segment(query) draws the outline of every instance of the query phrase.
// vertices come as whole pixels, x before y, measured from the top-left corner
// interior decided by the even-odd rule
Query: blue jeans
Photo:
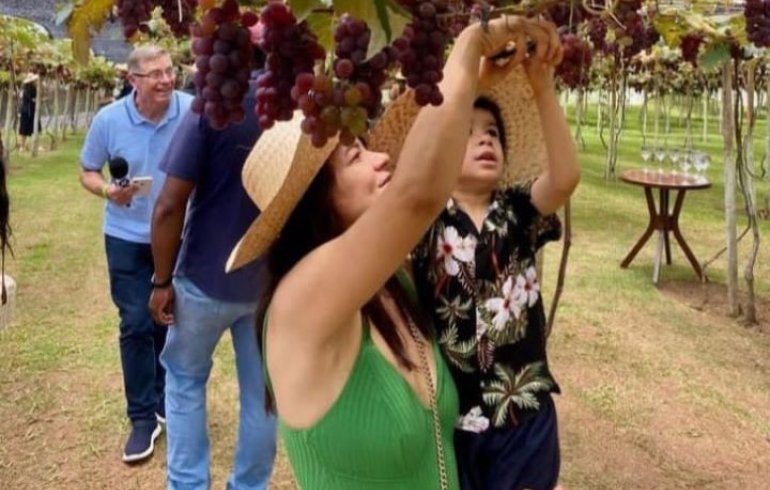
[[[255,325],[256,304],[223,302],[209,297],[183,276],[174,279],[175,301],[174,313],[175,324],[170,326],[166,346],[161,356],[161,361],[166,369],[167,383],[166,397],[168,490],[207,490],[210,486],[210,445],[207,430],[206,401],[206,386],[212,367],[214,350],[225,330],[230,329],[235,355],[240,395],[240,420],[233,472],[228,479],[227,490],[267,490],[276,450],[276,418],[266,413],[264,403],[264,387],[261,358],[257,343]]]
[[[153,320],[147,304],[152,290],[151,281],[154,268],[150,244],[135,243],[105,235],[105,245],[112,299],[119,311],[120,321],[120,335],[119,339],[125,394],[127,401],[127,414],[133,426],[152,425],[156,423],[156,412],[162,411],[164,394],[165,373],[159,362],[159,356],[164,346],[167,328],[157,325]]]

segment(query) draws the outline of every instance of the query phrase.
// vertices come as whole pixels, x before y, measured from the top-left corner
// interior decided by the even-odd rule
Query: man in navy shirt
[[[167,443],[168,489],[203,490],[210,488],[209,449],[206,416],[206,386],[213,363],[212,357],[217,344],[225,330],[230,329],[235,355],[240,394],[240,419],[234,467],[228,481],[228,490],[263,490],[267,488],[275,453],[275,418],[266,413],[264,406],[264,384],[255,330],[255,315],[261,287],[262,265],[258,262],[231,274],[225,274],[225,264],[231,250],[257,216],[258,211],[242,186],[241,172],[245,161],[260,133],[254,113],[254,80],[244,106],[247,115],[245,121],[221,131],[212,130],[205,117],[190,113],[186,116],[161,164],[167,178],[154,210],[152,225],[152,246],[157,278],[164,286],[154,288],[150,306],[157,321],[169,325],[168,339],[160,360],[167,371]],[[177,248],[179,253],[171,282]]]
[[[120,348],[128,415],[132,428],[123,453],[123,462],[132,463],[150,457],[154,450],[154,441],[160,435],[164,412],[164,372],[158,361],[166,335],[166,328],[155,324],[147,306],[152,287],[153,263],[150,245],[150,222],[153,205],[165,175],[158,170],[158,163],[192,101],[189,95],[174,90],[176,70],[167,51],[157,46],[147,45],[136,48],[128,58],[128,77],[134,88],[131,94],[108,105],[98,112],[89,129],[81,154],[80,182],[90,193],[105,199],[104,235],[112,298],[120,314]],[[106,163],[119,157],[128,163],[128,179],[139,177],[152,178],[152,190],[140,193],[138,185],[123,186],[106,179],[102,171]]]

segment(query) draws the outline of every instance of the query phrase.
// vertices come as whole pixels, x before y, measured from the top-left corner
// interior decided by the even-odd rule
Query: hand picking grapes
[[[481,28],[485,50],[481,68],[480,85],[484,88],[490,87],[504,79],[513,67],[520,63],[528,67],[528,71],[536,69],[549,70],[558,65],[563,57],[563,49],[554,25],[549,22],[533,19],[515,18],[507,21],[501,19],[490,22],[487,29]],[[511,33],[515,38],[514,42],[501,45],[495,44],[492,29],[504,29]],[[536,84],[533,89],[540,89],[541,81],[537,72],[530,82]],[[511,53],[509,57],[500,58],[501,53],[505,54]],[[521,50],[522,45],[527,48]]]

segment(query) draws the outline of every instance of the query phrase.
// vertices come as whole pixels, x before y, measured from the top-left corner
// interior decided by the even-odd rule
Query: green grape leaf
[[[685,24],[680,22],[677,15],[661,14],[653,17],[653,23],[655,28],[660,34],[666,45],[670,47],[675,47],[679,45],[682,37],[690,31],[689,27]]]
[[[288,3],[298,20],[301,21],[305,19],[316,9],[324,8],[328,6],[321,0],[288,0]]]
[[[78,3],[78,5],[73,11],[67,22],[67,31],[72,41],[74,59],[82,64],[87,63],[90,55],[91,30],[99,31],[110,12],[113,6],[113,0],[91,0],[84,3]]]
[[[741,15],[736,15],[731,18],[728,22],[728,28],[733,37],[742,45],[747,45],[749,44],[747,32],[746,27],[745,16]]]
[[[704,52],[700,57],[699,62],[704,70],[710,70],[719,66],[730,58],[730,50],[727,44],[721,42],[719,43],[709,44]]]
[[[691,11],[703,14],[711,14],[715,12],[718,6],[718,2],[714,2],[713,0],[690,0],[690,9]]]
[[[12,17],[8,17],[0,15],[0,29],[3,33],[3,38],[13,41],[22,48],[33,49],[43,44],[48,40],[44,30],[38,25],[26,19]]]
[[[378,14],[383,21],[383,25],[387,25],[387,29],[373,29],[370,27],[372,33],[367,54],[367,59],[378,53],[394,39],[401,36],[405,28],[411,21],[410,16],[399,7],[394,6],[390,1],[376,1]]]
[[[312,32],[318,37],[318,41],[321,46],[323,46],[327,53],[334,51],[334,36],[333,32],[334,26],[334,20],[332,16],[325,13],[312,13],[307,16],[306,21]]]
[[[63,24],[68,21],[69,17],[71,16],[75,6],[73,2],[65,4],[53,15],[53,20],[57,26]]]

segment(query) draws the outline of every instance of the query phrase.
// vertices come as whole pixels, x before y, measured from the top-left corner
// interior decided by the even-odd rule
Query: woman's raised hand
[[[536,42],[537,46],[536,53],[539,53],[542,47],[543,54],[529,57],[524,62],[524,66],[530,84],[536,96],[553,90],[553,76],[554,68],[561,62],[563,55],[563,48],[555,25],[550,22],[539,20],[533,20],[533,31],[539,38],[537,41],[533,35],[532,39]]]
[[[562,50],[558,35],[553,24],[537,19],[532,19],[515,16],[503,16],[489,21],[487,30],[478,25],[474,26],[483,58],[481,62],[479,78],[479,89],[484,90],[494,85],[506,77],[513,68],[520,63],[529,63],[535,60],[538,65],[554,66],[561,60]],[[500,60],[490,59],[496,55],[511,48],[515,48],[511,56]],[[534,51],[529,54],[527,46],[530,42],[534,44]]]

